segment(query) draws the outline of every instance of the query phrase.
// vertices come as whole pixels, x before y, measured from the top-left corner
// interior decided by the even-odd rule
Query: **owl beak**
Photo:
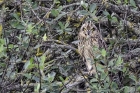
[[[90,30],[88,30],[87,32],[88,36],[87,34],[87,39],[91,38],[90,37]]]
[[[87,31],[88,35],[90,35],[90,30]]]

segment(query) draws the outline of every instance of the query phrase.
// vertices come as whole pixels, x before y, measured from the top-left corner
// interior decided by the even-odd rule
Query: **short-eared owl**
[[[105,44],[102,38],[102,36],[95,25],[90,21],[89,21],[85,23],[81,26],[80,31],[78,35],[79,42],[78,46],[78,50],[80,54],[84,59],[88,71],[90,75],[95,74],[96,74],[96,71],[95,64],[92,63],[92,62],[94,59],[94,54],[96,53],[92,53],[95,51],[93,51],[93,47],[100,48],[104,48]]]

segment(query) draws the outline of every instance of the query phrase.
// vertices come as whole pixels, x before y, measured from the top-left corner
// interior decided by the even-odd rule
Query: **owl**
[[[96,68],[96,64],[94,62],[95,53],[99,51],[97,49],[97,51],[92,49],[94,48],[94,47],[98,49],[99,48],[105,48],[106,46],[106,45],[103,39],[101,34],[97,28],[94,24],[93,22],[89,21],[87,22],[86,22],[81,26],[78,36],[79,41],[78,45],[78,49],[79,53],[84,60],[89,74],[91,75],[95,75],[97,73]]]

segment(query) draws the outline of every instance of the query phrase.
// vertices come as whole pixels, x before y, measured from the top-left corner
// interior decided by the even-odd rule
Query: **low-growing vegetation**
[[[140,0],[0,0],[0,93],[140,93],[140,30],[139,26],[140,16]],[[85,64],[82,58],[81,58],[77,49],[78,41],[77,35],[81,26],[85,21],[93,21],[102,34],[105,41],[107,45],[107,50],[102,49],[97,52],[95,56],[94,62],[99,63],[96,67],[98,74],[94,76],[90,76],[86,73],[87,71]]]

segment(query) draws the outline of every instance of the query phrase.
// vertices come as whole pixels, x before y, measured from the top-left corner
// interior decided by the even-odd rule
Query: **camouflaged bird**
[[[80,31],[78,35],[79,42],[78,46],[78,50],[81,56],[81,58],[82,56],[84,60],[89,74],[91,75],[95,75],[97,73],[96,68],[96,64],[95,66],[94,60],[95,54],[99,51],[94,50],[94,47],[99,49],[100,48],[105,48],[106,46],[106,45],[103,39],[101,34],[97,28],[93,23],[94,22],[89,21],[87,22],[86,22],[81,26]]]

